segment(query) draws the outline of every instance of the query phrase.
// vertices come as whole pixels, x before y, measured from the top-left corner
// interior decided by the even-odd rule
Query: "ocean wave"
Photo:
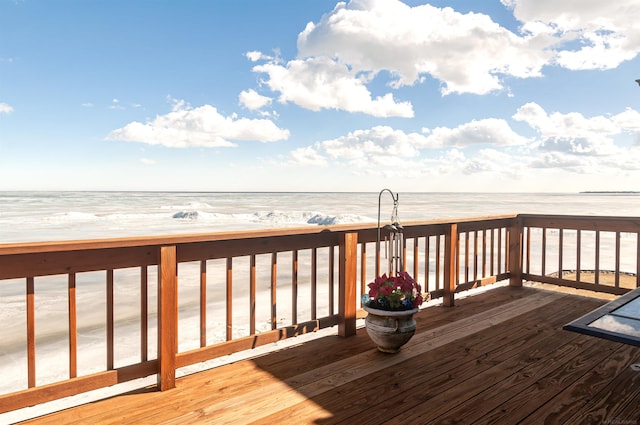
[[[284,211],[275,210],[256,213],[256,219],[262,222],[268,222],[274,224],[302,224],[319,225],[324,226],[329,225],[353,223],[371,221],[371,219],[365,216],[350,214],[346,214],[333,216],[322,213],[310,211]]]
[[[316,214],[307,221],[308,224],[324,225],[328,225],[347,224],[353,223],[368,222],[373,220],[365,216],[350,214],[346,214],[334,216],[330,216],[322,214]]]
[[[49,218],[50,221],[55,222],[65,222],[69,221],[74,222],[82,222],[98,220],[101,218],[93,213],[76,212],[70,211],[72,212],[59,213],[55,214]]]
[[[234,215],[215,213],[211,213],[198,210],[182,210],[172,214],[172,219],[187,220],[185,221],[193,220],[210,221],[212,222],[217,221],[221,221],[234,220]]]
[[[272,210],[270,211],[259,211],[254,214],[256,221],[278,224],[304,224],[311,218],[317,214],[316,212],[298,211],[290,211]]]
[[[161,206],[160,209],[165,210],[196,210],[211,209],[215,207],[210,204],[205,202],[192,201],[187,203],[184,205],[175,205],[171,206],[169,205]]]
[[[196,220],[199,216],[199,212],[197,211],[181,211],[174,213],[171,218],[179,219]]]
[[[372,221],[367,217],[358,215],[348,214],[338,215],[334,216],[312,211],[283,211],[279,210],[261,211],[251,214],[228,214],[210,213],[199,210],[181,210],[173,214],[172,218],[179,220],[190,221],[252,223],[266,225],[318,225],[322,226],[363,222]]]

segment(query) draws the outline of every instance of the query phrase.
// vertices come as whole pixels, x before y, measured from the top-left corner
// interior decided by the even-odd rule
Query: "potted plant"
[[[399,351],[402,345],[406,344],[414,334],[416,329],[416,323],[412,316],[423,302],[421,287],[407,272],[399,272],[394,276],[381,275],[369,284],[369,293],[363,295],[363,308],[369,313],[365,319],[365,326],[368,334],[380,351],[387,353],[395,353]]]

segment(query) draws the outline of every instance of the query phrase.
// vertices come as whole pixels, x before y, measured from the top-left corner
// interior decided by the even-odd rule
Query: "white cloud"
[[[440,8],[427,4],[412,7],[398,0],[352,0],[348,2],[340,2],[317,22],[310,22],[298,36],[298,57],[284,65],[259,52],[248,52],[247,56],[251,61],[272,60],[269,64],[254,67],[254,71],[268,74],[266,82],[272,90],[280,93],[280,101],[293,103],[312,110],[332,108],[384,117],[392,116],[413,117],[412,106],[406,102],[396,102],[391,93],[375,98],[367,87],[376,76],[389,77],[389,86],[395,88],[422,83],[428,75],[440,81],[442,94],[461,93],[485,94],[505,88],[504,79],[509,77],[522,78],[540,77],[544,67],[554,65],[572,69],[595,69],[614,68],[624,61],[634,58],[640,51],[640,25],[635,24],[640,12],[640,2],[633,0],[603,2],[599,0],[501,0],[523,24],[517,33],[509,30],[482,13],[460,13],[449,7]]]
[[[142,158],[141,157],[140,162],[146,165],[155,165],[156,163],[156,161],[152,159],[146,158]]]
[[[561,169],[567,171],[571,171],[580,173],[584,173],[586,169],[592,166],[594,164],[590,158],[573,155],[562,152],[544,152],[531,160],[528,165],[533,168]]]
[[[605,164],[604,165],[608,166],[612,169],[622,171],[636,171],[640,170],[640,149],[636,148],[624,149],[618,156],[610,158],[605,158],[604,161],[600,161]]]
[[[315,111],[323,109],[336,109],[351,112],[360,112],[379,117],[414,117],[412,106],[409,102],[396,102],[391,92],[373,99],[363,79],[346,66],[326,57],[318,57],[301,60],[293,60],[283,66],[273,62],[255,66],[252,71],[260,73],[266,73],[269,77],[266,83],[272,91],[280,93],[278,100],[283,103],[292,102],[301,107]]]
[[[347,135],[331,140],[324,141],[320,143],[323,151],[332,159],[359,159],[364,158],[369,160],[375,157],[394,157],[407,158],[419,156],[418,148],[425,144],[425,136],[415,133],[405,133],[387,126],[377,126],[370,129],[351,132]]]
[[[6,103],[4,103],[0,102],[0,113],[8,114],[13,112],[14,110],[12,106]]]
[[[336,164],[343,164],[353,169],[376,169],[380,168],[419,169],[425,168],[427,159],[422,156],[422,150],[440,149],[444,147],[455,147],[432,165],[439,167],[444,165],[448,168],[462,169],[467,163],[467,168],[476,167],[476,171],[489,169],[494,170],[495,166],[487,167],[494,160],[501,159],[504,165],[508,165],[510,156],[488,147],[500,147],[526,144],[527,140],[512,131],[505,121],[496,119],[486,119],[467,123],[453,129],[439,127],[432,131],[426,130],[429,134],[409,133],[386,126],[378,126],[364,130],[356,130],[338,138],[317,143],[306,152],[320,155],[329,159]],[[474,162],[467,160],[460,148],[465,148],[473,145],[486,145],[487,147],[474,156]],[[291,163],[296,163],[296,159],[292,157]],[[300,164],[304,165],[305,161],[299,160]],[[302,151],[295,154],[300,155]],[[397,170],[393,173],[398,174]]]
[[[526,143],[527,139],[514,132],[506,121],[501,119],[489,118],[490,119],[475,120],[461,125],[455,128],[439,127],[432,130],[426,129],[422,131],[429,133],[425,145],[431,147],[445,147],[449,146],[462,147],[473,145],[484,144],[495,146],[508,146],[521,145]]]
[[[122,104],[121,106],[120,100],[116,98],[113,98],[111,104],[109,107],[109,109],[116,110],[124,110],[125,108]]]
[[[239,96],[239,101],[241,105],[251,110],[256,110],[268,105],[271,103],[272,99],[268,97],[261,95],[251,88],[250,90],[242,91]]]
[[[331,159],[331,165],[343,165],[347,167],[353,172],[364,171],[364,174],[397,175],[415,174],[420,168],[419,153],[418,148],[424,144],[425,136],[417,133],[405,133],[387,126],[377,126],[370,129],[362,130],[357,130],[339,138],[319,142],[312,146],[296,149],[289,154],[288,164],[301,166],[312,165],[328,166]]]
[[[482,149],[468,160],[464,162],[461,168],[464,174],[469,175],[486,172],[489,172],[514,175],[516,170],[513,165],[517,163],[512,156],[504,152],[493,149]]]
[[[475,13],[462,14],[450,8],[439,8],[428,5],[410,7],[397,0],[353,0],[347,4],[339,2],[332,12],[325,14],[317,24],[310,22],[298,38],[299,57],[315,57],[322,56],[335,58],[353,68],[355,72],[372,72],[389,71],[395,78],[390,84],[394,87],[414,84],[421,81],[427,73],[442,82],[442,93],[466,93],[484,94],[503,87],[499,75],[522,77],[541,76],[541,67],[546,64],[551,56],[544,48],[541,37],[529,35],[522,37],[502,27],[486,15]]]
[[[640,112],[632,109],[628,107],[625,111],[612,117],[612,121],[618,126],[627,131],[634,132],[640,132]]]
[[[629,109],[619,114],[610,117],[598,116],[587,118],[576,112],[572,112],[564,114],[557,112],[549,114],[538,104],[531,102],[521,106],[513,117],[515,120],[525,122],[539,133],[540,139],[538,144],[541,149],[577,154],[604,155],[616,154],[619,150],[611,137],[625,131],[637,131],[639,127],[636,120],[640,115],[637,111]]]
[[[305,147],[296,149],[290,153],[290,163],[295,165],[306,166],[321,166],[326,167],[328,163],[325,157],[318,153],[314,148],[309,146],[310,147]]]
[[[513,9],[514,16],[524,24],[524,29],[545,28],[546,32],[553,35],[557,41],[555,62],[569,69],[609,69],[614,68],[624,61],[634,58],[640,51],[640,27],[637,22],[640,15],[640,3],[636,0],[620,0],[612,1],[590,0],[502,0],[503,4]]]
[[[245,55],[250,61],[255,62],[263,58],[263,54],[261,52],[257,51],[250,51],[245,54]]]
[[[195,108],[188,105],[183,101],[176,101],[171,112],[144,123],[132,122],[121,128],[112,131],[105,139],[110,140],[119,140],[145,143],[153,145],[163,145],[169,147],[233,147],[237,145],[231,141],[252,141],[269,142],[287,139],[290,131],[278,128],[272,121],[265,119],[253,119],[239,118],[234,115],[227,117],[220,114],[215,107],[208,105]]]

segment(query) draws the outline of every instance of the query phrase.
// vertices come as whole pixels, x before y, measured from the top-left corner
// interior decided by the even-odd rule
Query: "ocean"
[[[0,244],[9,243],[206,233],[210,232],[371,222],[377,222],[379,198],[381,202],[381,221],[388,222],[394,203],[389,193],[353,193],[117,192],[0,192]],[[640,217],[640,193],[406,193],[393,191],[398,194],[398,215],[401,223],[406,221],[487,216],[517,213],[530,213]],[[36,310],[38,385],[62,379],[67,375],[66,285],[55,285],[45,278],[36,280]],[[4,324],[0,331],[0,394],[26,388],[25,299],[23,281],[0,281],[0,321]],[[78,281],[79,335],[79,374],[85,374],[99,370],[105,364],[104,333],[104,275],[90,275]],[[138,357],[136,345],[127,342],[138,335],[136,288],[119,283],[117,290],[116,342],[118,366]],[[180,333],[180,350],[198,347],[197,315],[186,317],[185,331]],[[181,295],[181,308],[197,304],[197,285],[193,284],[193,295]],[[117,271],[116,278],[120,283],[136,279],[133,271]],[[211,324],[212,333],[225,326],[222,320]],[[151,328],[149,346],[154,347],[154,334]],[[268,316],[261,325],[268,327]]]
[[[255,193],[135,192],[0,192],[0,243],[88,239],[133,236],[204,233],[220,231],[273,228],[312,225],[325,225],[377,221],[379,193]],[[398,194],[399,220],[422,220],[521,213],[623,216],[640,216],[640,193],[455,193],[405,193],[393,191]],[[384,192],[381,198],[381,221],[389,219],[393,203],[390,193]]]

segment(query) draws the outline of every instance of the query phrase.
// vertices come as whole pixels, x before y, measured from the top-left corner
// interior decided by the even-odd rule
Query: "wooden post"
[[[513,222],[512,226],[508,228],[509,236],[509,258],[510,286],[517,287],[522,287],[522,257],[523,235],[523,227],[521,218],[517,217]]]
[[[356,334],[356,295],[357,273],[357,233],[345,233],[340,236],[339,249],[339,327],[339,335],[343,337],[352,336]]]
[[[177,332],[177,265],[176,246],[161,246],[160,250],[158,270],[158,387],[160,391],[175,388],[176,376]]]
[[[455,279],[456,275],[456,267],[457,263],[456,258],[458,254],[457,248],[458,232],[456,223],[451,223],[449,231],[445,235],[444,269],[444,288],[443,302],[444,306],[450,307],[454,307],[454,295],[456,287],[456,283]]]

